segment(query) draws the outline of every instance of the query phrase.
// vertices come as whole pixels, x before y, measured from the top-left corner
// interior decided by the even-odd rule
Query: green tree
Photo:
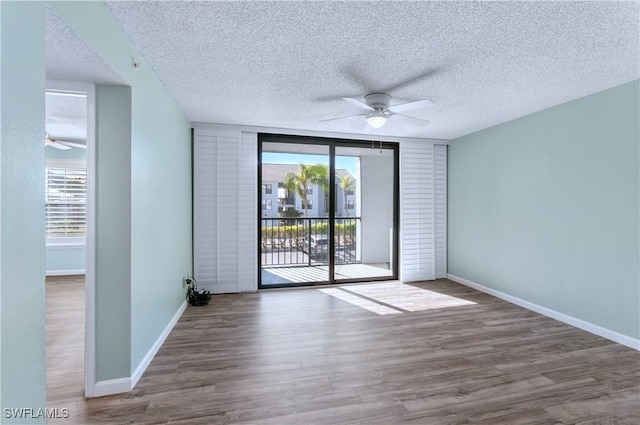
[[[329,171],[327,165],[319,164],[299,164],[298,172],[296,173],[291,172],[286,175],[284,182],[284,186],[290,191],[294,191],[299,195],[302,200],[302,205],[305,217],[307,217],[308,203],[307,194],[309,185],[318,185],[326,191],[328,190],[329,180]]]
[[[352,191],[355,190],[355,179],[351,175],[347,174],[346,176],[341,178],[339,186],[343,191],[344,201],[344,206],[346,213],[346,217],[349,217],[349,210],[347,207],[347,195],[348,191]]]
[[[282,218],[297,218],[303,215],[302,214],[301,212],[294,208],[289,209],[284,210],[278,215]]]

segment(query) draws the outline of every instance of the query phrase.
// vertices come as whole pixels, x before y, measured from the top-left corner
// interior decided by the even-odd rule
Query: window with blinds
[[[46,234],[47,238],[69,238],[86,237],[86,168],[46,167]]]

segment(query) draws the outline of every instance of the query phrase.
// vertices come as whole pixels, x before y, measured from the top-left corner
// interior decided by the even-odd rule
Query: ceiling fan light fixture
[[[366,119],[368,125],[374,128],[379,128],[383,126],[387,121],[388,119],[384,112],[380,110],[374,110]]]

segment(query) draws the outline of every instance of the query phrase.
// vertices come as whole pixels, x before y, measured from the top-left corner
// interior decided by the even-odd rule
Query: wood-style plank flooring
[[[85,305],[84,276],[56,276],[46,278],[46,354],[48,407],[71,407],[59,405],[58,400],[82,400],[84,396],[84,331]]]
[[[467,302],[445,304],[438,308],[409,311],[405,308],[397,314],[380,315],[315,289],[274,290],[255,293],[214,296],[209,306],[188,308],[134,390],[130,393],[87,400],[82,398],[82,381],[70,380],[63,386],[50,379],[48,389],[49,408],[70,408],[71,418],[48,423],[81,424],[374,424],[640,424],[640,353],[631,349],[446,280],[411,285]],[[48,329],[60,329],[56,323],[65,322],[70,326],[69,309],[48,309]],[[79,340],[64,349],[52,349],[56,342],[48,339],[48,356],[66,351],[72,359]],[[48,303],[58,296],[70,299],[70,294],[52,290],[48,281]]]

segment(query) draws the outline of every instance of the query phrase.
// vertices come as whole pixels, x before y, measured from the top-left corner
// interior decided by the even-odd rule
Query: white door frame
[[[95,224],[95,157],[96,153],[95,138],[95,85],[91,83],[72,82],[57,80],[46,80],[46,92],[86,93],[87,107],[87,132],[86,136],[87,150],[86,166],[87,170],[86,230],[86,240],[85,244],[86,254],[85,277],[85,346],[84,353],[85,397],[91,397],[95,391],[96,376],[95,371],[95,330]]]

